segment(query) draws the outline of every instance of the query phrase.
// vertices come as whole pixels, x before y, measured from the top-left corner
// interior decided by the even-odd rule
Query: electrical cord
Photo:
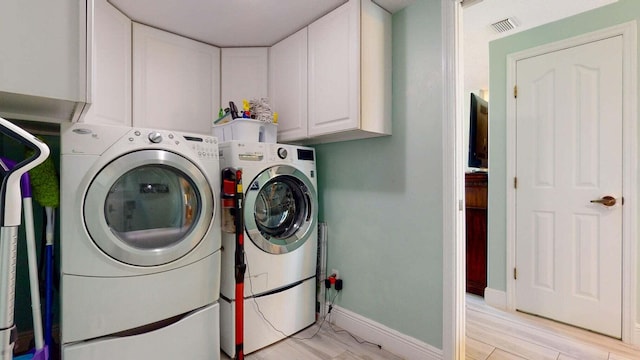
[[[291,338],[297,340],[309,340],[314,338],[319,332],[324,324],[327,320],[331,329],[336,333],[346,333],[360,344],[370,345],[378,347],[378,349],[382,349],[382,345],[359,339],[350,332],[343,329],[336,329],[331,323],[330,318],[332,309],[338,294],[342,290],[337,290],[330,302],[328,310],[313,335],[306,337],[289,336],[275,326],[272,322],[267,319],[265,315],[261,310],[252,289],[252,285],[251,274],[246,253],[244,254],[247,273],[249,280],[249,289],[256,309],[265,322],[275,331],[287,338]],[[325,292],[325,301],[327,296]]]
[[[244,254],[244,258],[248,277],[249,281],[249,290],[252,297],[253,303],[257,311],[266,323],[275,331],[281,334],[285,337],[288,337],[284,332],[279,329],[270,321],[269,321],[260,308],[252,288],[252,280],[251,273],[248,260],[245,252]]]
[[[329,306],[329,309],[327,313],[322,319],[315,332],[311,336],[307,337],[303,337],[291,336],[291,338],[298,340],[310,340],[314,338],[319,332],[327,319],[329,316],[332,309],[334,303],[338,294],[338,292],[336,292]]]
[[[312,336],[303,338],[299,337],[293,336],[288,335],[281,330],[276,327],[271,321],[267,319],[266,315],[261,310],[254,293],[252,287],[251,273],[246,253],[244,255],[248,278],[249,278],[249,291],[252,297],[253,303],[257,311],[262,318],[272,329],[285,337],[292,338],[298,340],[307,340],[311,339],[317,335],[327,318],[330,313],[337,296],[338,291],[334,296],[329,306],[329,309],[327,313],[323,318],[315,333]],[[326,293],[325,295],[325,301],[326,299]]]
[[[332,325],[330,319],[329,321],[329,325],[334,332],[337,333],[346,333],[351,337],[357,342],[360,344],[370,345],[378,347],[378,349],[382,349],[382,345],[368,341],[359,339],[350,332],[346,330],[342,329],[337,329]],[[330,312],[326,315],[330,316]]]
[[[354,339],[357,343],[361,344],[370,345],[378,347],[378,349],[382,349],[382,345],[361,339],[358,338],[350,332],[346,330],[342,329],[336,329],[332,324],[330,318],[334,303],[338,294],[342,290],[337,290],[336,293],[330,303],[327,313],[323,318],[315,333],[311,336],[305,338],[291,337],[298,340],[309,340],[313,338],[318,334],[326,320],[334,333],[345,333]]]

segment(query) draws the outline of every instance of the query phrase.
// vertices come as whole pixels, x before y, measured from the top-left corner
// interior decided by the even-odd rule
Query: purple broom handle
[[[30,180],[28,172],[25,172],[21,177],[21,192],[23,198],[31,198],[32,196],[31,191]],[[10,169],[14,168],[17,164],[17,162],[13,160],[4,157],[0,157],[0,161],[1,161]]]

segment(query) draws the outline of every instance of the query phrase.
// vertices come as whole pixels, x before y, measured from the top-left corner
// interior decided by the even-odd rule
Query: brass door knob
[[[611,196],[605,196],[600,199],[592,200],[589,202],[594,203],[598,203],[608,207],[614,206],[616,203],[616,198],[615,198]]]

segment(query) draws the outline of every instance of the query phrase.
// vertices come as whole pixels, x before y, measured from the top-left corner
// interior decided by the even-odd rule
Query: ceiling
[[[134,21],[162,29],[190,38],[221,47],[271,46],[341,5],[349,0],[135,0],[107,0]],[[616,0],[463,0],[470,5],[463,8],[463,29],[465,89],[472,91],[488,89],[489,56],[488,45],[490,41],[615,2]],[[416,0],[372,0],[392,13],[398,11],[411,4]],[[494,32],[490,24],[509,17],[518,25],[515,29],[501,33]]]
[[[489,86],[489,42],[496,39],[514,34],[521,31],[532,28],[618,1],[616,0],[483,0],[479,2],[475,1],[469,6],[463,8],[463,29],[465,90],[476,92],[481,89],[486,90]],[[490,25],[506,18],[512,18],[517,25],[515,29],[500,33],[495,32]]]
[[[170,0],[109,0],[109,2],[135,21],[220,47],[229,47],[270,46],[294,33],[347,1],[348,0],[184,0],[180,1]],[[378,4],[392,13],[405,7],[416,0],[373,0]]]

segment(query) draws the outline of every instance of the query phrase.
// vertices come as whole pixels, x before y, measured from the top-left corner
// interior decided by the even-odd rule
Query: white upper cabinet
[[[220,105],[220,52],[219,48],[133,22],[133,125],[137,127],[158,128],[206,134],[211,134],[212,121],[217,118]]]
[[[360,73],[360,1],[351,1],[342,6],[309,25],[309,115],[309,137],[356,129],[359,125]]]
[[[284,142],[317,143],[346,140],[391,134],[391,14],[369,0],[350,0],[299,31],[270,47],[230,47],[224,49],[132,21],[130,15],[113,6],[116,2],[105,0],[65,0],[37,2],[14,0],[0,0],[0,116],[12,119],[52,122],[78,121],[105,124],[168,129],[208,134],[220,108],[226,108],[231,100],[242,111],[242,100],[267,97],[272,110],[279,113],[278,140]]]
[[[311,24],[308,29],[308,135],[311,140],[305,142],[314,143],[347,140],[391,134],[391,15],[370,0],[351,0],[345,4]]]
[[[87,108],[81,122],[131,126],[131,25],[131,20],[105,0],[95,0],[89,3],[89,23],[93,28],[93,37],[90,46],[89,59],[92,64],[88,83],[90,88]]]
[[[253,98],[260,98],[267,97],[268,89],[268,47],[256,47],[254,48],[225,48],[221,49],[221,107],[228,107],[229,102],[233,100],[239,111],[242,111],[242,99],[249,100]]]
[[[2,0],[0,4],[0,116],[17,119],[56,122],[77,120],[87,98],[86,75],[87,66],[86,47],[87,28],[86,23],[86,2],[74,0],[40,1]]]
[[[269,53],[269,98],[272,111],[278,113],[278,142],[294,141],[307,138],[308,121],[307,114],[307,27],[281,41],[270,48]]]

